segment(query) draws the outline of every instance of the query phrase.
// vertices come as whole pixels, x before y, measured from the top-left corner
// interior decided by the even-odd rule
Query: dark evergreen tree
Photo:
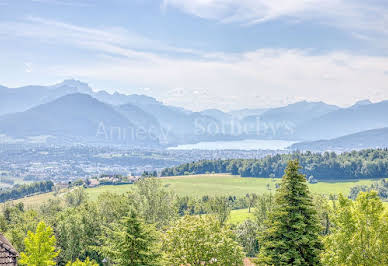
[[[158,265],[159,256],[160,256],[155,247],[156,245],[156,230],[150,225],[145,224],[137,215],[135,212],[131,212],[129,216],[122,219],[119,224],[113,224],[111,228],[107,228],[107,235],[103,239],[103,245],[101,253],[108,257],[109,261],[122,266]]]
[[[281,185],[275,196],[275,200],[276,204],[267,221],[267,228],[260,238],[261,248],[258,260],[259,264],[270,265],[320,265],[320,256],[323,246],[319,235],[321,231],[321,227],[310,195],[308,189],[305,176],[299,173],[300,166],[298,160],[290,160],[283,176]]]

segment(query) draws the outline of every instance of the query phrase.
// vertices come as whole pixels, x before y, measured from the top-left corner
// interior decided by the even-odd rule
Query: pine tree
[[[260,239],[261,247],[258,262],[265,265],[320,265],[320,254],[323,248],[319,234],[322,230],[310,195],[308,189],[305,176],[299,173],[300,166],[298,160],[293,160],[289,162],[282,179],[282,183],[275,196],[275,208],[270,214],[269,218],[266,222],[267,227]]]
[[[129,216],[122,219],[119,224],[113,224],[111,228],[107,228],[107,235],[103,239],[103,246],[100,252],[104,255],[112,262],[116,264],[125,266],[128,265],[158,265],[159,254],[155,248],[156,242],[156,231],[151,225],[147,225],[139,218],[135,212],[131,212]]]

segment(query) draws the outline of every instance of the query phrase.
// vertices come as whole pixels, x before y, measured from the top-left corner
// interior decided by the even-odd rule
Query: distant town
[[[158,174],[164,167],[171,167],[179,164],[196,160],[207,159],[219,159],[240,158],[240,159],[259,158],[280,152],[281,151],[261,150],[220,150],[216,151],[204,150],[155,150],[123,149],[111,147],[75,146],[68,147],[60,146],[24,145],[11,144],[11,145],[0,145],[0,187],[9,187],[15,184],[36,181],[51,180],[55,182],[66,182],[79,179],[90,179],[104,175],[112,176],[117,175],[131,177],[141,176],[145,172],[149,172],[156,171]]]

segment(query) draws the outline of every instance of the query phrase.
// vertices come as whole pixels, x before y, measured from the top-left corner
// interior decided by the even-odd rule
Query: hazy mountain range
[[[374,129],[360,132],[332,139],[296,143],[291,146],[291,149],[296,150],[300,150],[304,151],[308,150],[313,151],[325,151],[329,150],[340,151],[347,151],[355,149],[378,148],[388,148],[388,127],[386,128]]]
[[[329,139],[362,131],[379,128],[386,127],[388,126],[388,101],[383,101],[372,104],[357,104],[349,108],[336,110],[336,111],[328,113],[313,119],[299,126],[296,131],[296,136],[302,139]]]
[[[277,108],[261,109],[245,109],[228,112],[212,109],[196,112],[164,104],[151,97],[143,95],[128,95],[117,93],[110,94],[104,91],[95,92],[85,83],[75,80],[65,80],[64,82],[51,86],[27,86],[19,88],[8,88],[0,85],[0,136],[4,139],[22,140],[39,136],[48,136],[49,141],[54,143],[66,141],[70,142],[119,144],[142,146],[172,145],[217,140],[234,140],[250,138],[261,139],[282,139],[306,141],[299,144],[294,144],[293,148],[305,149],[309,144],[312,148],[339,149],[365,147],[386,147],[387,129],[378,129],[388,127],[388,101],[372,103],[368,100],[363,100],[348,108],[342,108],[321,102],[310,102],[304,101]]]

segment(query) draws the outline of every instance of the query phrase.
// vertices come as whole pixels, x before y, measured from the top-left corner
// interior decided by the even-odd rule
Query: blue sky
[[[346,106],[366,97],[374,101],[388,99],[388,5],[387,1],[311,0],[111,0],[0,0],[0,84],[11,87],[33,84],[49,85],[68,78],[73,78],[88,82],[93,89],[148,94],[166,103],[196,110],[215,108],[226,110],[249,107],[277,106],[301,100],[320,101]]]

